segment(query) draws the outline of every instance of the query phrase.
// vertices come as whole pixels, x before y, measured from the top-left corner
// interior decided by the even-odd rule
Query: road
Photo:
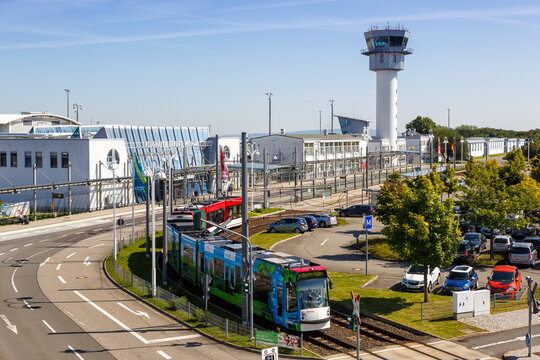
[[[111,217],[107,216],[34,228],[21,226],[20,230],[0,233],[0,280],[5,285],[0,288],[0,295],[4,301],[0,308],[0,359],[181,359],[242,359],[253,358],[253,354],[216,343],[194,332],[134,299],[109,281],[102,272],[101,261],[112,250]],[[137,223],[143,223],[143,214],[139,213]],[[124,216],[126,227],[130,224],[128,216]]]

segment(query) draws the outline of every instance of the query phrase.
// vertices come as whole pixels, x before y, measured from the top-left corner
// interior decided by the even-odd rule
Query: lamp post
[[[529,138],[526,139],[527,143],[527,164],[531,163],[530,162],[530,145],[531,139]]]
[[[264,93],[268,96],[269,110],[269,131],[268,135],[271,135],[271,99],[274,94],[270,92],[266,92],[268,93]]]
[[[67,113],[66,117],[69,118],[69,95],[71,91],[71,90],[67,88],[63,90],[66,92],[67,100]]]
[[[329,100],[331,107],[331,131],[332,135],[334,133],[333,120],[334,115],[333,110],[333,108],[334,100],[332,99]]]
[[[119,165],[120,160],[118,151],[116,149],[112,149],[108,152],[107,159],[107,163],[109,170],[112,170],[113,174],[113,257],[116,262],[117,259],[117,250],[116,227],[116,179],[115,172]]]
[[[255,155],[260,155],[256,147],[256,144],[252,143],[248,143],[249,147],[248,151],[250,155],[251,159],[251,211],[255,210],[254,209],[254,164],[254,159]],[[253,149],[255,146],[255,150]]]
[[[444,142],[443,140],[444,146],[444,156],[445,164],[446,164],[448,159],[447,158],[447,147],[448,141],[446,137],[444,137]]]
[[[463,149],[464,139],[462,138],[460,139],[461,147],[461,162],[463,165]]]
[[[167,206],[167,192],[166,179],[163,185],[163,234],[162,238],[163,260],[163,284],[167,286],[168,280],[168,242],[167,219],[168,215]],[[173,181],[172,173],[173,161],[178,159],[178,157],[169,155],[168,159],[165,157],[162,159],[164,164],[167,164],[169,172],[169,185],[171,185]],[[173,187],[169,186],[169,199],[173,198],[172,197],[172,188]],[[171,200],[170,207],[171,209],[169,210],[172,214],[172,202]]]
[[[76,121],[79,122],[79,111],[82,110],[83,106],[84,105],[80,104],[74,103],[73,106],[74,112],[75,110],[76,117]]]
[[[162,180],[166,177],[160,169],[156,174],[156,170],[154,164],[154,160],[152,157],[152,169],[146,168],[145,175],[151,178],[151,207],[152,227],[152,231],[151,235],[152,239],[152,252],[151,256],[152,260],[152,272],[151,276],[152,292],[152,297],[156,297],[157,292],[156,283],[157,283],[156,276],[156,264],[155,241],[155,184],[155,180]]]
[[[319,122],[320,132],[318,133],[322,134],[322,112],[323,111],[319,110]]]

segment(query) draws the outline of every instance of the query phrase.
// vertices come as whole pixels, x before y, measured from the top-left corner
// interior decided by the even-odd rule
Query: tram
[[[178,219],[185,218],[187,226],[191,227],[189,220],[192,219],[194,209],[195,210],[203,210],[206,214],[206,219],[218,224],[222,224],[226,221],[228,221],[225,227],[230,228],[236,227],[241,225],[241,211],[242,197],[235,197],[237,198],[232,198],[216,200],[209,200],[198,203],[194,203],[187,206],[173,209],[172,215]],[[209,227],[208,230],[213,231],[215,227]]]
[[[309,260],[279,252],[274,252],[257,247],[253,247],[253,263],[254,279],[253,286],[253,313],[282,327],[302,332],[320,330],[330,327],[329,280],[325,267],[310,262]],[[200,288],[204,274],[209,274],[212,280],[210,284],[210,294],[238,307],[242,308],[242,266],[241,243],[219,236],[201,238],[182,233],[172,224],[168,224],[168,234],[170,241],[168,251],[169,263],[181,278]]]

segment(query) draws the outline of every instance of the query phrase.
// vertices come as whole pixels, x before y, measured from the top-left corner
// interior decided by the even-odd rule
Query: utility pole
[[[220,170],[220,153],[219,140],[219,136],[217,135],[215,136],[216,144],[216,175],[215,179],[216,185],[216,199],[220,199],[220,185],[221,181]]]
[[[319,110],[319,122],[320,132],[318,133],[322,134],[322,112],[323,111]]]
[[[453,146],[453,166],[455,170],[456,168],[456,152],[455,150],[457,145],[456,142],[456,133],[454,133]]]
[[[450,110],[448,107],[447,112],[448,110],[448,129],[450,129]]]
[[[334,100],[332,99],[330,100],[329,100],[331,107],[331,131],[332,135],[334,133],[333,118],[334,117],[333,108]]]
[[[71,204],[72,206],[71,189],[71,185],[68,185],[68,215],[71,215],[72,213]],[[72,165],[71,162],[68,162],[68,183],[71,183],[71,169]]]
[[[168,243],[168,239],[167,220],[168,216],[167,209],[167,177],[163,181],[163,223],[162,227],[163,231],[162,240],[162,253],[163,257],[162,262],[163,268],[162,273],[163,271],[163,285],[167,285],[168,281],[168,248],[167,250]]]
[[[66,117],[69,118],[69,95],[71,91],[71,90],[67,88],[63,90],[66,92],[67,100],[67,113]]]
[[[430,136],[429,141],[430,161],[430,171],[434,170],[433,169],[433,138],[434,137]]]
[[[186,204],[188,200],[188,164],[187,149],[184,142],[183,151],[183,184],[182,182],[183,191],[182,191],[184,199],[184,204]]]
[[[297,149],[295,146],[294,151],[294,201],[295,203],[298,202],[297,188],[298,184],[298,172],[297,153]]]
[[[274,94],[270,92],[266,92],[268,93],[264,93],[268,96],[269,112],[269,130],[268,135],[271,135],[271,99]]]
[[[37,184],[37,167],[35,163],[33,166],[33,183],[34,187],[33,192],[33,218],[35,222],[37,219],[37,192],[36,188]]]
[[[264,191],[263,198],[263,208],[268,208],[268,189],[267,191],[268,183],[268,178],[267,173],[268,167],[268,163],[267,159],[268,155],[265,148],[264,150],[263,148],[263,187]]]
[[[242,222],[242,235],[247,238],[249,237],[248,224],[248,190],[247,165],[247,133],[242,131],[241,166],[242,171],[241,174],[242,200],[241,208]],[[250,263],[248,260],[248,242],[244,239],[242,239],[242,278],[244,283],[250,281],[249,276],[249,269]],[[246,325],[249,321],[250,316],[249,311],[249,295],[242,291],[242,322]]]
[[[146,245],[146,258],[150,258],[150,230],[149,226],[150,218],[150,198],[149,200],[150,194],[150,178],[148,175],[146,178],[146,215],[145,219]]]

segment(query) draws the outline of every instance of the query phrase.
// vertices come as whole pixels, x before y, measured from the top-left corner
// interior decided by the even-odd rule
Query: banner
[[[133,163],[134,169],[134,182],[135,190],[136,194],[142,195],[146,195],[146,184],[147,180],[143,173],[141,164],[137,154],[135,154]]]
[[[220,152],[221,170],[221,175],[222,181],[224,178],[226,174],[227,177],[227,181],[230,181],[230,176],[228,168],[226,164],[222,147],[220,145]]]
[[[300,337],[298,336],[291,335],[258,330],[256,330],[255,340],[257,344],[258,343],[272,345],[276,345],[280,347],[294,349],[301,349],[301,344]]]
[[[10,204],[4,203],[0,206],[0,219],[11,218],[18,217],[22,215],[29,215],[30,211],[29,212],[30,206],[30,201],[26,202],[14,203]]]

